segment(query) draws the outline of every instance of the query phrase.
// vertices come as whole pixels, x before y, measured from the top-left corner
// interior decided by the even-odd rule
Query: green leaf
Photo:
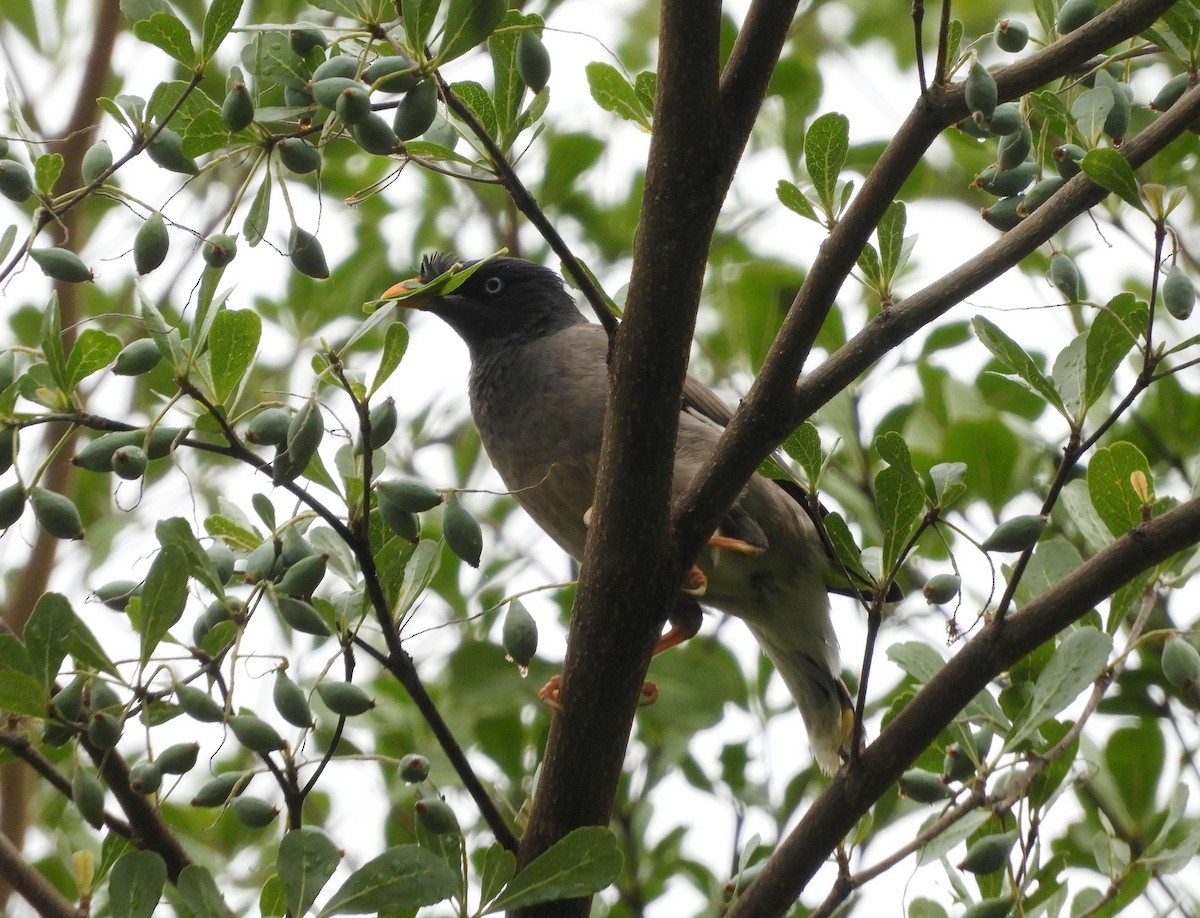
[[[777,184],[776,191],[777,197],[783,205],[794,212],[815,222],[821,222],[813,205],[800,189],[790,181],[780,180]]]
[[[308,67],[292,49],[288,35],[280,31],[261,32],[243,48],[241,58],[246,69],[264,83],[277,83],[295,88],[303,87],[310,77]]]
[[[1084,392],[1086,384],[1086,343],[1087,333],[1078,335],[1057,355],[1052,369],[1051,376],[1055,389],[1059,394],[1068,418],[1076,428],[1082,424],[1086,410],[1084,403]]]
[[[1020,716],[1014,720],[1013,730],[1006,738],[1005,749],[1015,749],[1024,740],[1032,735],[1041,724],[1058,714],[1098,678],[1105,668],[1112,649],[1112,637],[1094,627],[1082,627],[1068,634],[1062,641],[1034,685],[1029,703]]]
[[[320,912],[320,916],[343,914],[365,914],[385,910],[413,909],[438,902],[454,894],[458,888],[458,874],[434,853],[418,845],[412,844],[392,847],[353,873]]]
[[[279,878],[286,896],[289,911],[294,915],[306,915],[319,894],[338,867],[342,855],[336,845],[320,830],[309,826],[287,832],[280,842],[277,861]]]
[[[491,97],[487,91],[481,84],[471,81],[463,81],[452,84],[451,89],[480,123],[489,136],[493,138],[498,137],[498,129],[497,114]]]
[[[44,717],[50,697],[48,686],[34,676],[36,669],[25,647],[14,635],[0,633],[0,710],[14,714],[35,717]]]
[[[252,248],[262,241],[269,223],[272,178],[270,171],[264,171],[263,180],[254,197],[243,224],[243,237],[246,241],[248,246]]]
[[[1045,769],[1038,774],[1029,790],[1029,799],[1039,806],[1043,806],[1047,804],[1070,772],[1075,763],[1079,742],[1078,736],[1068,747],[1065,753],[1048,762]],[[1071,722],[1046,721],[1041,727],[1040,731],[1045,741],[1044,752],[1062,740],[1070,729]]]
[[[95,328],[85,328],[77,339],[66,364],[66,373],[68,385],[72,390],[83,379],[112,363],[122,348],[122,342],[114,336]]]
[[[214,394],[218,403],[224,405],[235,391],[255,358],[261,333],[261,319],[257,313],[250,310],[223,310],[216,315],[208,336],[208,343],[210,348]]]
[[[37,157],[34,163],[35,183],[39,191],[44,195],[49,195],[64,166],[64,159],[61,153],[49,153]]]
[[[650,131],[650,120],[640,101],[634,88],[616,68],[606,63],[592,62],[585,67],[590,92],[594,100],[603,110],[613,113],[626,120],[632,121],[642,126],[644,130]]]
[[[616,880],[622,866],[622,857],[616,837],[608,828],[594,826],[577,828],[566,835],[520,871],[488,909],[488,913],[508,909],[517,909],[555,900],[591,895],[603,889]]]
[[[889,466],[879,472],[875,479],[876,500],[881,522],[884,528],[883,549],[883,573],[887,575],[893,571],[909,541],[920,523],[925,507],[925,497],[922,490],[909,474],[896,466]]]
[[[177,905],[181,913],[181,918],[235,918],[233,911],[227,906],[219,889],[212,875],[208,869],[200,865],[190,864],[181,871],[176,885],[179,893]]]
[[[189,574],[201,581],[208,590],[218,596],[223,595],[224,587],[211,560],[200,544],[187,520],[181,517],[174,517],[159,521],[155,527],[155,534],[161,546],[172,545],[179,548],[186,558]]]
[[[213,0],[205,16],[202,29],[201,55],[203,63],[209,61],[233,27],[241,10],[243,0]]]
[[[387,327],[379,366],[376,372],[371,386],[368,395],[373,396],[392,374],[399,365],[407,349],[409,340],[409,334],[406,326],[398,321]]]
[[[1108,774],[1104,778],[1111,776],[1113,789],[1135,827],[1141,832],[1149,830],[1154,820],[1160,780],[1165,771],[1165,745],[1162,732],[1155,720],[1141,720],[1135,724],[1119,728],[1112,733],[1104,747],[1104,762]]]
[[[838,177],[845,163],[849,148],[848,130],[849,122],[846,116],[831,112],[816,118],[810,125],[804,141],[805,166],[827,217],[833,217],[837,212],[836,194]]]
[[[394,608],[394,618],[398,621],[402,621],[407,613],[422,595],[436,573],[440,564],[441,553],[439,541],[424,539],[419,542],[404,568],[404,581]]]
[[[1094,147],[1102,133],[1104,124],[1115,103],[1112,91],[1106,87],[1095,87],[1080,94],[1072,104],[1071,113],[1078,129],[1086,141],[1084,147]]]
[[[441,0],[401,0],[401,11],[405,32],[409,47],[416,53],[421,52],[432,29]]]
[[[480,902],[483,907],[493,900],[513,877],[516,870],[516,856],[498,843],[493,843],[485,852],[483,865],[480,875]]]
[[[188,68],[192,68],[196,63],[191,33],[183,22],[170,12],[158,12],[145,19],[141,19],[134,23],[133,30],[136,36],[141,40],[157,47]]]
[[[1111,148],[1090,149],[1083,158],[1080,164],[1082,170],[1092,182],[1118,195],[1125,201],[1139,210],[1145,212],[1145,206],[1141,198],[1136,178],[1130,164],[1120,152]],[[1108,92],[1111,99],[1111,92],[1104,88]],[[1090,90],[1094,92],[1102,90]]]
[[[541,17],[536,15],[526,16],[517,10],[510,10],[504,15],[499,28],[488,39],[488,46],[493,65],[493,106],[498,126],[498,138],[505,149],[510,145],[517,132],[514,128],[519,114],[526,88],[516,68],[516,48],[520,33],[520,27],[534,27],[540,31],[543,21]]]
[[[655,71],[641,71],[634,78],[634,86],[635,94],[647,116],[652,116],[654,110],[657,87],[657,75]]]
[[[841,515],[835,512],[829,512],[822,521],[835,553],[838,566],[843,567],[856,579],[863,583],[869,583],[875,581],[862,563],[860,550],[849,527]],[[839,582],[835,581],[836,585],[847,586]]]
[[[798,463],[804,471],[810,485],[818,481],[824,459],[821,446],[820,435],[815,425],[807,421],[791,432],[781,445],[784,453]]]
[[[1086,353],[1086,376],[1083,393],[1085,411],[1097,403],[1106,393],[1114,374],[1136,342],[1140,329],[1144,327],[1149,311],[1138,301],[1133,293],[1125,292],[1114,297],[1104,308],[1099,310],[1087,334]]]
[[[142,615],[141,627],[142,639],[141,664],[145,666],[156,648],[171,627],[179,620],[185,607],[187,595],[188,570],[184,551],[177,546],[169,544],[161,549],[151,566],[145,582],[141,599]]]
[[[857,260],[857,265],[864,275],[870,288],[878,293],[882,293],[886,286],[882,267],[878,253],[871,243],[865,243],[863,248]]]
[[[1039,394],[1053,407],[1066,417],[1071,420],[1052,382],[1042,372],[1031,357],[1013,340],[994,324],[980,315],[972,319],[972,326],[978,338],[998,360],[1029,385],[1031,389]]]
[[[46,592],[38,599],[23,630],[24,644],[36,676],[45,687],[49,687],[57,675],[67,652],[64,636],[71,632],[76,617],[66,597],[55,592]]]
[[[57,386],[65,392],[70,391],[71,387],[68,381],[66,354],[64,348],[60,313],[57,294],[52,294],[43,315],[41,331],[41,347],[51,374]]]
[[[161,898],[167,877],[166,865],[162,857],[153,851],[143,850],[131,850],[121,855],[113,866],[109,878],[109,907],[114,918],[151,918]]]
[[[185,157],[193,158],[223,148],[229,140],[229,133],[218,111],[207,110],[202,112],[188,122],[182,134],[182,151]]]
[[[876,232],[879,248],[879,254],[883,275],[889,285],[903,264],[905,253],[904,231],[906,226],[906,208],[902,202],[896,201],[889,206],[880,220]]]
[[[447,10],[441,45],[437,55],[437,62],[440,66],[460,56],[485,40],[500,22],[507,8],[506,0],[450,0]]]
[[[939,507],[945,509],[957,501],[966,491],[965,478],[968,466],[961,462],[949,462],[935,464],[930,470],[930,477],[934,485],[935,496]]]
[[[67,644],[66,650],[73,658],[77,668],[87,668],[106,673],[119,679],[118,670],[92,632],[80,617],[72,610],[72,623],[66,640]]]
[[[13,224],[8,226],[0,236],[0,260],[6,258],[11,250],[15,240],[17,227]]]
[[[1131,483],[1131,476],[1136,472],[1144,473],[1148,487],[1153,481],[1148,460],[1134,444],[1122,441],[1096,450],[1088,465],[1087,476],[1088,492],[1092,503],[1100,517],[1113,535],[1121,536],[1142,522],[1141,510],[1142,504]]]

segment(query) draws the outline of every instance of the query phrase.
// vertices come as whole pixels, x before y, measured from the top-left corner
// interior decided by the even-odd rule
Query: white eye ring
[[[504,288],[504,283],[502,279],[493,275],[484,281],[483,288],[486,293],[493,295],[497,294]]]

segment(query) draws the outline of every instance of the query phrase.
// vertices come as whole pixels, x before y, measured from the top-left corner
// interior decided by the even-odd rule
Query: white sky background
[[[648,136],[603,112],[590,100],[583,68],[591,60],[609,60],[601,43],[614,47],[625,21],[606,4],[603,17],[588,0],[567,0],[551,17],[545,39],[554,63],[548,119],[565,129],[592,131],[612,139],[603,160],[586,176],[591,188],[621,194],[631,170],[644,159]],[[916,75],[891,73],[887,49],[867,47],[821,61],[825,86],[837,88],[818,108],[849,115],[852,142],[886,139],[905,117],[916,95]],[[389,386],[414,413],[432,401],[451,423],[466,417],[466,352],[454,333],[431,317],[419,316],[411,324],[414,342]],[[953,204],[935,201],[909,205],[908,232],[919,235],[912,272],[900,283],[901,293],[911,293],[998,237],[975,213]],[[768,777],[775,796],[809,753],[798,713],[775,719],[765,737],[759,721],[731,707],[726,721],[699,738],[697,755],[710,774],[719,771],[716,757],[725,742],[745,742],[751,752],[750,776]],[[773,209],[770,218],[754,224],[755,248],[795,262],[798,252],[814,252],[824,235],[819,228],[776,205],[775,181],[793,176],[781,154],[764,151],[745,164],[734,185],[733,199]],[[731,857],[734,812],[729,803],[694,792],[681,777],[665,783],[648,833],[653,840],[671,830],[686,811],[691,825],[684,852],[723,876]],[[1029,343],[1070,340],[1069,325],[1060,311],[1023,312],[1016,322],[1002,310],[1058,301],[1049,283],[1012,272],[946,316],[961,319],[984,311],[1014,337]],[[359,837],[367,843],[348,859],[361,861],[372,855],[386,810],[378,804],[379,786],[342,785],[331,829],[340,845]],[[934,866],[910,882],[912,859],[866,887],[862,907],[884,915],[902,915],[904,902],[919,894],[952,903],[944,874]],[[252,251],[244,246],[224,279],[237,285],[230,306],[246,308],[258,294],[275,297],[291,265],[265,244]],[[512,545],[527,546],[537,558],[522,576],[505,580],[509,592],[568,577],[564,556],[523,514],[516,514],[507,532]],[[1105,249],[1094,236],[1079,263],[1093,290],[1103,290],[1133,263],[1148,277],[1150,259],[1110,233],[1115,249]],[[65,550],[53,587],[67,592],[94,627],[106,612],[81,604],[86,586],[130,575],[128,554],[89,576],[79,555]],[[83,254],[105,286],[126,269],[105,271],[104,258],[121,258],[138,223],[135,216],[116,213]],[[161,55],[124,35],[116,60],[130,78],[126,92],[147,95],[166,72]],[[39,108],[66,116],[75,88],[74,80],[39,71],[39,62],[20,48],[8,48],[23,59],[22,80],[65,100]],[[865,393],[864,408],[871,423],[916,386],[914,373],[900,365],[882,386]],[[540,657],[561,660],[563,641],[551,600],[534,596],[525,601],[541,625]],[[864,632],[861,613],[848,601],[835,599],[835,615],[846,661],[860,659]],[[45,299],[46,283],[32,266],[0,290],[0,310]],[[706,903],[681,879],[646,914],[660,918],[699,913]],[[134,163],[121,172],[137,179],[140,196],[161,207],[179,179]],[[907,618],[909,624],[883,632],[882,647],[918,635],[938,646],[945,638],[935,617]],[[323,210],[320,238],[333,265],[354,238],[333,226],[342,216],[332,207]],[[411,247],[405,211],[399,210],[386,229],[396,241],[388,257],[396,269],[406,268]],[[730,622],[720,634],[751,672],[758,658],[757,646],[738,622]],[[172,233],[172,258],[144,283],[153,298],[190,253],[181,234]],[[148,492],[140,508],[149,518],[180,513],[179,497],[160,486]],[[453,475],[439,449],[415,455],[415,468],[432,482],[450,482]],[[870,863],[911,837],[917,823],[911,819],[872,845]],[[316,230],[317,199],[291,188],[300,225]],[[451,66],[452,78],[490,78],[490,63],[467,59]],[[871,677],[880,691],[894,683],[900,673],[880,652]],[[752,817],[742,832],[743,843],[757,832],[770,844],[775,827]],[[821,12],[826,27],[846,27],[848,11],[830,4]],[[831,868],[811,884],[805,902],[819,902],[833,877]],[[541,157],[536,142],[518,169],[532,183]],[[611,294],[623,286],[627,264],[600,275]],[[850,324],[861,319],[852,280],[843,293]],[[0,546],[6,569],[22,550],[11,532]],[[103,132],[119,156],[126,139],[106,117]],[[82,61],[90,34],[71,30],[63,39],[81,49],[72,59]],[[0,201],[0,229],[9,222],[27,225],[7,201]],[[385,194],[400,207],[410,178],[405,174]],[[296,391],[306,391],[312,376],[304,359],[294,375]],[[123,381],[103,382],[99,396],[121,398]],[[117,498],[124,505],[137,497],[134,485],[122,485]],[[269,238],[282,248],[287,230],[274,223]],[[502,489],[494,472],[471,486]],[[970,571],[966,582],[988,582],[985,566]],[[724,393],[731,402],[745,386],[740,379]],[[479,238],[479,255],[490,247],[490,234],[481,230]],[[788,695],[776,680],[772,699],[782,704]],[[978,534],[986,534],[993,521],[978,519]],[[131,565],[144,575],[148,554]],[[907,599],[908,608],[925,606],[919,596]],[[915,352],[916,344],[899,350],[900,358]],[[971,365],[962,378],[972,378],[977,366]],[[912,41],[906,30],[895,40]],[[31,519],[21,522],[28,537]],[[185,224],[190,215],[174,213]]]

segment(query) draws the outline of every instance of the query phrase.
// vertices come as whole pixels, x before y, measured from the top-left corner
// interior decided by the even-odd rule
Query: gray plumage
[[[586,533],[585,515],[592,502],[603,427],[608,340],[603,329],[584,320],[555,272],[524,260],[498,257],[479,268],[463,285],[449,295],[402,302],[440,316],[463,338],[471,353],[469,391],[472,414],[487,453],[506,486],[536,523],[577,560],[582,557]],[[701,603],[743,619],[782,677],[804,718],[816,760],[826,773],[837,769],[846,740],[850,698],[840,679],[837,643],[830,619],[825,582],[826,556],[812,521],[791,496],[776,483],[755,474],[744,488],[719,531],[764,550],[754,555],[707,547],[696,561],[709,580]],[[673,491],[678,497],[711,453],[730,414],[720,399],[699,381],[687,377],[679,425]],[[421,280],[430,281],[454,264],[448,256],[433,256],[422,264]]]

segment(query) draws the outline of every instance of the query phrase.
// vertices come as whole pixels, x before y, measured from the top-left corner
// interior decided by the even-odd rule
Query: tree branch
[[[967,114],[962,83],[947,89],[935,85],[919,99],[840,220],[824,242],[793,303],[758,376],[710,460],[677,503],[674,527],[684,543],[684,557],[693,557],[756,467],[796,426],[891,347],[1000,274],[1088,206],[1082,179],[1068,198],[1066,188],[988,251],[1014,246],[1002,271],[976,257],[944,280],[962,290],[958,299],[946,298],[939,311],[915,324],[910,300],[899,310],[889,310],[804,381],[802,387],[816,386],[810,379],[855,354],[853,374],[838,370],[836,387],[822,385],[820,395],[804,396],[793,389],[822,324],[876,224],[940,132]],[[1105,49],[1151,25],[1160,13],[1172,5],[1171,0],[1123,0],[1082,28],[1027,59],[994,73],[1002,100],[1015,98],[1065,73]],[[1182,116],[1174,106],[1169,113],[1121,149],[1136,164],[1178,134]],[[862,337],[897,320],[898,313],[907,330],[866,360],[860,350]],[[1072,200],[1078,208],[1068,214],[1065,200]],[[1030,244],[1039,226],[1043,234]],[[1063,222],[1050,224],[1052,213]],[[1096,200],[1106,194],[1093,188]]]
[[[20,850],[4,835],[0,833],[0,874],[12,888],[30,904],[38,914],[47,918],[82,918],[87,912],[77,908],[69,901],[38,871],[23,858]]]
[[[669,0],[663,3],[654,125],[625,319],[617,333],[611,359],[609,399],[596,496],[570,630],[560,698],[563,710],[552,722],[543,771],[518,860],[524,865],[576,826],[608,824],[639,690],[661,625],[678,592],[679,558],[667,543],[670,483],[682,386],[710,239],[722,198],[714,189],[722,169],[722,151],[709,122],[717,98],[720,4],[714,0]],[[528,915],[587,915],[587,898],[521,911]]]
[[[1200,499],[1192,499],[1118,539],[1027,605],[1021,612],[990,624],[939,671],[863,753],[855,763],[839,772],[728,914],[729,918],[759,918],[786,913],[830,852],[879,797],[990,680],[1081,617],[1137,575],[1200,541]]]

